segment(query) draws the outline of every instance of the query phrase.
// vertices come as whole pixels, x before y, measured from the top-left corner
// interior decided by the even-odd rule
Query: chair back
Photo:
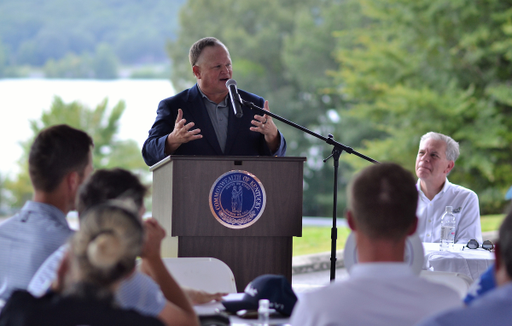
[[[422,270],[419,276],[431,282],[445,285],[453,289],[459,293],[460,297],[463,298],[466,296],[469,289],[473,281],[471,278],[466,275],[461,273],[451,272],[442,272],[438,271]]]
[[[180,286],[183,286],[212,293],[220,292],[225,293],[237,293],[236,285],[234,275],[229,266],[219,259],[210,257],[181,257],[177,258],[163,258],[165,265]]]

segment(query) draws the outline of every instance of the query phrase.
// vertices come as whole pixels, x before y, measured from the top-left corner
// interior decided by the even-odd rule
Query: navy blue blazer
[[[155,164],[167,156],[164,154],[166,138],[173,131],[179,107],[183,112],[183,117],[186,121],[195,123],[194,128],[200,128],[203,138],[182,144],[172,155],[235,156],[284,156],[286,151],[286,142],[283,136],[279,131],[280,143],[278,151],[272,154],[262,134],[249,130],[253,119],[256,112],[247,107],[243,106],[243,117],[236,118],[232,108],[231,101],[229,101],[229,109],[228,128],[225,152],[222,151],[217,139],[215,131],[197,85],[176,95],[163,100],[159,103],[156,119],[142,148],[142,153],[145,163],[150,166]],[[263,108],[265,99],[256,95],[239,89],[239,94],[243,99]]]

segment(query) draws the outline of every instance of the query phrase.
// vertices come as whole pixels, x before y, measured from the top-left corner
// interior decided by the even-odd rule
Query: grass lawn
[[[302,230],[302,237],[293,237],[293,255],[296,256],[324,252],[331,252],[331,227],[326,227],[304,226]],[[338,227],[337,229],[338,237],[336,242],[338,251],[343,249],[347,238],[350,232],[350,229],[346,227]]]
[[[331,248],[331,227],[324,227],[304,226],[302,232],[302,238],[294,237],[293,240],[293,255],[295,256],[311,254],[323,252],[330,252]],[[481,216],[481,222],[482,232],[494,231],[498,229],[505,215],[503,214],[498,214],[496,215],[489,215]],[[347,238],[350,232],[350,229],[346,227],[338,227],[337,251],[343,249]]]
[[[481,216],[481,226],[482,232],[485,232],[498,230],[505,216],[505,214],[498,214],[496,215],[489,215]]]

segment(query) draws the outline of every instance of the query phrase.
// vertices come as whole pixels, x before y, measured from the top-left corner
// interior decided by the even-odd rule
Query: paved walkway
[[[331,252],[324,252],[315,254],[293,257],[292,262],[292,286],[295,292],[299,293],[308,291],[328,285],[331,282],[330,277],[330,270],[331,262],[330,260]],[[334,282],[339,281],[348,277],[348,273],[344,266],[343,255],[343,251],[336,251],[336,272]],[[317,218],[303,217],[303,226],[319,226],[332,228],[332,218]],[[347,227],[346,220],[338,218],[336,223],[338,227]]]
[[[331,283],[330,278],[330,269],[324,270],[300,274],[292,274],[292,286],[295,292],[299,293],[304,292],[310,291],[327,285]],[[348,277],[348,271],[344,268],[337,268],[334,282],[337,282],[343,280]]]

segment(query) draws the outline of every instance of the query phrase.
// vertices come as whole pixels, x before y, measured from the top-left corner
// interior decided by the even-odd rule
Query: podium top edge
[[[165,165],[171,161],[178,161],[182,160],[195,161],[207,160],[214,161],[296,161],[305,161],[308,159],[305,157],[285,157],[263,156],[202,156],[174,155],[170,155],[150,167],[150,171],[152,172],[160,167]]]

